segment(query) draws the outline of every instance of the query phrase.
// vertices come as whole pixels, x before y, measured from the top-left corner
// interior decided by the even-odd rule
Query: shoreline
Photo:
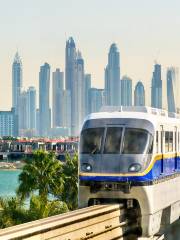
[[[10,171],[23,170],[21,168],[0,168],[0,171]]]
[[[19,161],[17,162],[6,162],[2,161],[4,162],[0,162],[0,170],[4,170],[2,171],[7,170],[13,170],[22,169],[24,165],[24,163]]]

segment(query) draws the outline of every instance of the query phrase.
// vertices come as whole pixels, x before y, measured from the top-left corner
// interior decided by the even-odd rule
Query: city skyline
[[[85,4],[84,1],[78,0],[76,4],[72,1],[35,1],[33,0],[28,4],[20,0],[15,3],[11,1],[9,9],[9,1],[2,3],[2,7],[0,11],[0,23],[2,34],[0,50],[1,54],[0,59],[0,67],[1,65],[0,77],[2,85],[0,91],[0,108],[8,110],[11,106],[12,99],[11,88],[11,64],[17,47],[22,58],[23,64],[23,80],[24,86],[35,86],[38,90],[38,74],[39,66],[46,62],[50,64],[53,71],[57,68],[65,70],[64,53],[64,43],[71,34],[77,44],[77,48],[80,48],[86,61],[85,70],[92,75],[92,87],[103,88],[104,78],[104,68],[107,63],[107,54],[111,43],[116,42],[118,46],[121,57],[121,76],[127,74],[133,81],[133,88],[139,80],[145,85],[145,89],[150,91],[151,84],[150,83],[153,63],[156,59],[165,69],[162,78],[165,82],[166,76],[166,67],[173,66],[179,67],[180,63],[179,59],[180,47],[179,43],[180,35],[177,30],[180,23],[179,9],[180,3],[176,0],[170,1],[154,0],[145,3],[141,0],[133,1],[114,1],[110,3],[109,1],[92,1]],[[71,21],[76,16],[76,21]],[[4,98],[8,93],[8,99]],[[167,18],[171,12],[171,16]],[[144,20],[141,21],[142,16]]]
[[[162,83],[162,97],[166,96],[167,90],[166,86],[167,82],[166,83],[167,77],[167,72],[169,68],[175,68],[177,72],[179,68],[175,66],[171,65],[164,67],[161,63],[161,62],[154,61],[153,65],[151,67],[151,73],[148,81],[145,84],[144,82],[141,78],[136,80],[132,79],[128,73],[126,74],[121,74],[120,79],[121,81],[124,76],[127,76],[131,78],[132,82],[132,89],[134,89],[139,81],[143,83],[145,89],[146,95],[146,105],[149,106],[151,105],[151,101],[152,77],[153,67],[157,65],[161,65],[161,75],[163,75],[162,79],[161,77]],[[19,65],[21,66],[21,70],[22,72],[17,74],[20,74],[20,82],[21,80],[20,87],[21,91],[28,91],[29,86],[30,87],[34,87],[39,95],[39,77],[38,75],[37,83],[33,85],[28,85],[24,86],[24,73],[23,59],[22,55],[18,52],[16,52],[13,59],[13,63],[12,67],[17,61],[20,61]],[[57,70],[57,69],[61,69],[63,74],[65,75],[66,71],[66,67],[63,68],[58,66],[57,68],[53,69],[52,68],[50,63],[47,64],[49,64],[51,68],[50,73],[50,83],[49,103],[51,108],[53,108],[53,97],[52,93],[53,85],[53,72]],[[106,66],[105,64],[103,71],[104,71],[103,82],[102,87],[98,87],[98,85],[92,84],[92,77],[91,78],[91,87],[94,88],[105,89],[105,85],[106,85],[105,81],[106,75]],[[162,99],[162,108],[167,109],[168,109],[168,104],[167,99]],[[10,105],[4,109],[4,107],[1,107],[1,103],[0,105],[0,109],[3,110],[8,110],[12,107],[14,106],[12,97]],[[12,94],[11,95],[13,96],[13,90],[12,92],[13,86],[13,81],[14,83],[13,76],[13,71],[12,69],[11,78],[11,90]],[[66,82],[64,78],[64,90],[66,87]],[[86,73],[87,74],[92,76],[93,75],[93,73],[87,73],[87,70]],[[134,100],[134,93],[132,90],[132,97]],[[111,43],[110,48],[113,44],[117,45],[116,43]],[[42,64],[47,62],[45,60],[41,65],[44,65]],[[37,106],[39,105],[39,101],[37,101]],[[81,54],[79,50],[77,51]],[[120,72],[121,70],[121,65],[120,67]],[[86,63],[87,59],[85,59]],[[149,86],[147,89],[147,85]],[[119,58],[121,59],[120,55]],[[66,41],[67,43],[67,38]],[[108,57],[108,52],[107,55]]]
[[[25,91],[22,86],[23,84],[23,67],[21,57],[17,51],[12,64],[12,92],[13,98],[11,111],[6,112],[0,111],[0,124],[4,133],[18,133],[13,136],[22,136],[26,137],[41,136],[45,137],[52,136],[78,136],[84,119],[87,114],[100,111],[101,107],[106,106],[144,106],[147,101],[147,92],[144,87],[143,83],[139,81],[134,88],[132,84],[132,80],[128,75],[120,76],[121,69],[120,66],[121,57],[117,46],[114,42],[110,46],[108,54],[108,62],[104,70],[104,89],[91,87],[91,74],[86,72],[85,66],[86,60],[84,60],[79,49],[76,48],[76,44],[72,36],[66,41],[65,52],[65,79],[64,72],[57,68],[55,72],[51,71],[51,66],[46,62],[40,66],[39,77],[39,109],[36,100],[36,88],[31,86]],[[179,87],[178,68],[172,67],[167,68],[166,82],[164,84],[166,87],[166,94],[164,95],[165,90],[163,86],[162,75],[162,65],[155,62],[153,66],[151,85],[151,103],[145,105],[160,109],[164,108],[164,102],[167,102],[166,108],[171,112],[179,112],[180,108],[178,92]],[[50,92],[52,95],[52,108],[50,104]],[[7,124],[4,121],[5,119],[9,119]],[[49,87],[52,83],[52,89]]]

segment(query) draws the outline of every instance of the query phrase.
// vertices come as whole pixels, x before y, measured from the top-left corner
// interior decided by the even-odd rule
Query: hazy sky
[[[153,64],[155,59],[163,65],[164,70],[169,66],[173,65],[180,67],[180,0],[5,0],[0,0],[0,89],[0,109],[7,109],[11,107],[11,95],[12,81],[11,76],[12,62],[17,48],[22,59],[23,67],[23,85],[26,89],[30,84],[38,88],[38,80],[39,68],[44,62],[48,62],[51,66],[51,72],[58,66],[64,71],[65,47],[65,41],[69,36],[73,36],[77,47],[80,49],[85,60],[85,71],[92,74],[92,80],[93,86],[103,87],[104,83],[104,68],[107,62],[107,54],[111,43],[116,42],[120,51],[121,63],[121,76],[126,74],[132,78],[134,84],[139,80],[143,81],[147,90],[150,90],[150,84],[153,68]],[[162,80],[166,81],[164,75]]]

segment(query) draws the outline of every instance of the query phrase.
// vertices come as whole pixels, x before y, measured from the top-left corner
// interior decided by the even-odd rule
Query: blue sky
[[[107,62],[107,54],[111,43],[116,42],[120,51],[121,61],[121,76],[125,74],[129,75],[133,80],[134,85],[138,80],[142,80],[145,85],[147,91],[149,92],[154,60],[156,60],[163,65],[163,79],[165,83],[165,73],[166,67],[173,65],[180,68],[180,1],[176,0],[29,0],[18,0],[14,1],[10,0],[0,0],[0,78],[1,85],[0,92],[0,109],[7,109],[11,107],[11,88],[12,84],[11,75],[12,62],[17,48],[22,58],[23,66],[23,84],[25,88],[32,85],[38,88],[38,80],[39,68],[45,61],[49,63],[53,72],[57,66],[64,70],[64,55],[65,41],[69,36],[73,36],[77,46],[80,49],[85,60],[85,71],[92,74],[92,78],[93,86],[103,87],[104,83],[104,68]]]

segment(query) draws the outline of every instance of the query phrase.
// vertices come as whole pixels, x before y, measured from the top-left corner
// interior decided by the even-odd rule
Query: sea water
[[[21,170],[11,170],[7,169],[9,170],[0,170],[0,197],[8,197],[15,196],[16,194],[16,190],[19,184],[18,181],[18,177],[21,172]]]

